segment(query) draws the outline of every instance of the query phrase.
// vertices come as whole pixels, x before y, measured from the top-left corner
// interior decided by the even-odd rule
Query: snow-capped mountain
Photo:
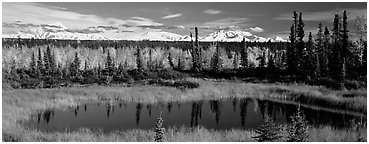
[[[57,24],[39,25],[26,30],[22,29],[16,34],[2,34],[3,38],[24,38],[47,39],[59,39],[82,40],[144,40],[167,41],[191,41],[191,38],[189,35],[181,35],[169,32],[161,31],[154,31],[137,33],[131,32],[123,32],[123,30],[117,27],[107,26],[90,27],[86,29],[82,30],[72,30],[66,27],[60,23],[55,23]],[[249,32],[240,30],[220,30],[215,32],[211,33],[204,37],[199,37],[199,41],[205,41],[209,42],[213,41],[228,42],[239,42],[243,40],[244,37],[246,41],[259,42],[265,42],[269,41],[274,42],[286,42],[286,40],[278,36],[271,38],[267,38],[255,35]],[[193,36],[192,40],[196,40]]]
[[[16,34],[9,34],[1,35],[5,38],[25,38],[46,39],[60,39],[81,40],[109,40],[109,38],[102,36],[97,33],[80,33],[69,29],[61,24],[51,24],[47,25],[41,25],[38,27],[34,27],[27,30],[25,30],[21,31]]]
[[[273,38],[267,38],[255,35],[251,33],[246,31],[236,30],[231,30],[227,31],[223,30],[221,30],[210,34],[204,38],[200,39],[200,41],[213,41],[232,42],[239,42],[243,40],[244,37],[245,39],[245,41],[260,42],[266,42],[270,40],[272,42],[285,42],[287,41],[278,36]]]

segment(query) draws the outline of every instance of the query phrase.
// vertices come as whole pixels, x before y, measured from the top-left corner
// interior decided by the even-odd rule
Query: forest
[[[244,40],[240,42],[198,42],[198,30],[196,26],[193,39],[191,33],[191,41],[175,41],[171,42],[155,41],[96,40],[20,39],[3,38],[2,42],[3,48],[2,64],[3,68],[3,84],[10,88],[41,88],[91,84],[102,84],[107,85],[121,83],[130,83],[145,80],[172,79],[180,79],[187,76],[232,79],[263,80],[269,82],[300,82],[312,85],[321,85],[336,89],[357,89],[366,85],[366,54],[367,47],[364,29],[358,39],[352,40],[349,36],[349,31],[347,27],[347,16],[345,11],[342,15],[336,14],[334,18],[332,27],[319,25],[317,35],[310,32],[306,39],[304,28],[304,22],[302,18],[302,13],[298,14],[294,12],[294,20],[290,30],[289,42],[249,42]]]

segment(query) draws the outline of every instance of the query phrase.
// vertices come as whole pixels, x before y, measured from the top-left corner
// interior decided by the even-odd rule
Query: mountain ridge
[[[120,31],[117,29],[104,30],[100,28],[98,29],[85,29],[90,33],[83,33],[84,31],[71,30],[61,24],[57,23],[56,24],[44,25],[41,27],[37,27],[24,31],[19,32],[16,34],[3,34],[2,37],[5,38],[25,38],[48,39],[59,39],[82,40],[146,40],[169,41],[191,41],[190,35],[181,35],[169,32],[163,31],[155,31],[136,33],[131,33],[128,35],[119,35],[115,37],[109,34],[115,34]],[[265,42],[269,41],[274,42],[285,42],[288,41],[278,36],[271,38],[267,38],[255,35],[247,31],[239,30],[218,30],[203,37],[199,37],[199,41],[210,42],[214,41],[227,42],[239,42],[243,40],[244,37],[246,41],[257,42]],[[194,37],[191,38],[194,40]]]

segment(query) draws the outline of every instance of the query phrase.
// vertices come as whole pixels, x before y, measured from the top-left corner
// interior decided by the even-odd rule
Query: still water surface
[[[130,103],[117,102],[109,103],[88,103],[82,104],[75,108],[66,110],[50,109],[37,114],[29,121],[25,123],[28,127],[48,131],[54,131],[67,128],[72,130],[82,128],[102,129],[105,132],[117,130],[136,129],[150,129],[154,127],[156,118],[161,114],[164,120],[164,127],[183,126],[187,127],[202,126],[211,129],[229,129],[233,128],[240,129],[250,129],[255,128],[262,124],[264,115],[268,114],[280,124],[291,123],[290,116],[296,112],[297,106],[292,104],[286,104],[265,100],[261,100],[247,98],[243,99],[233,99],[219,100],[201,101],[181,103],[167,103],[147,104],[130,102]],[[311,109],[302,106],[301,109],[305,115],[309,123],[316,126],[323,125],[329,125],[338,128],[346,128],[350,126],[352,120],[358,121],[367,119],[365,115],[358,115]]]

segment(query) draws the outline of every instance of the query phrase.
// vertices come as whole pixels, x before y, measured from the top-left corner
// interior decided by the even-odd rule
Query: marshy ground
[[[348,112],[359,113],[366,115],[366,89],[352,90],[333,90],[317,86],[311,86],[303,84],[263,83],[248,83],[225,80],[187,78],[187,81],[198,82],[200,87],[192,89],[181,89],[173,87],[146,85],[135,85],[128,87],[122,85],[104,86],[91,85],[84,87],[71,87],[47,89],[25,89],[3,90],[2,95],[3,123],[3,141],[13,140],[16,141],[153,141],[155,133],[151,130],[135,129],[119,131],[114,131],[107,133],[97,130],[93,130],[86,128],[82,128],[78,130],[68,130],[56,132],[47,132],[35,129],[30,129],[21,124],[22,122],[30,119],[32,115],[49,108],[62,109],[75,106],[82,102],[94,102],[112,100],[116,99],[127,102],[155,103],[160,102],[188,102],[202,100],[213,100],[229,98],[251,98],[271,100],[287,103],[298,103],[307,107],[313,107],[316,109],[321,109],[330,108],[340,110],[344,110]],[[253,130],[230,129],[228,130],[218,130],[208,129],[200,126],[195,128],[181,127],[170,127],[165,129],[165,141],[256,141],[252,138],[255,134]],[[355,129],[339,129],[329,126],[321,126],[317,127],[310,127],[308,141],[355,141],[358,133],[366,138],[366,127],[359,130],[357,133]]]

